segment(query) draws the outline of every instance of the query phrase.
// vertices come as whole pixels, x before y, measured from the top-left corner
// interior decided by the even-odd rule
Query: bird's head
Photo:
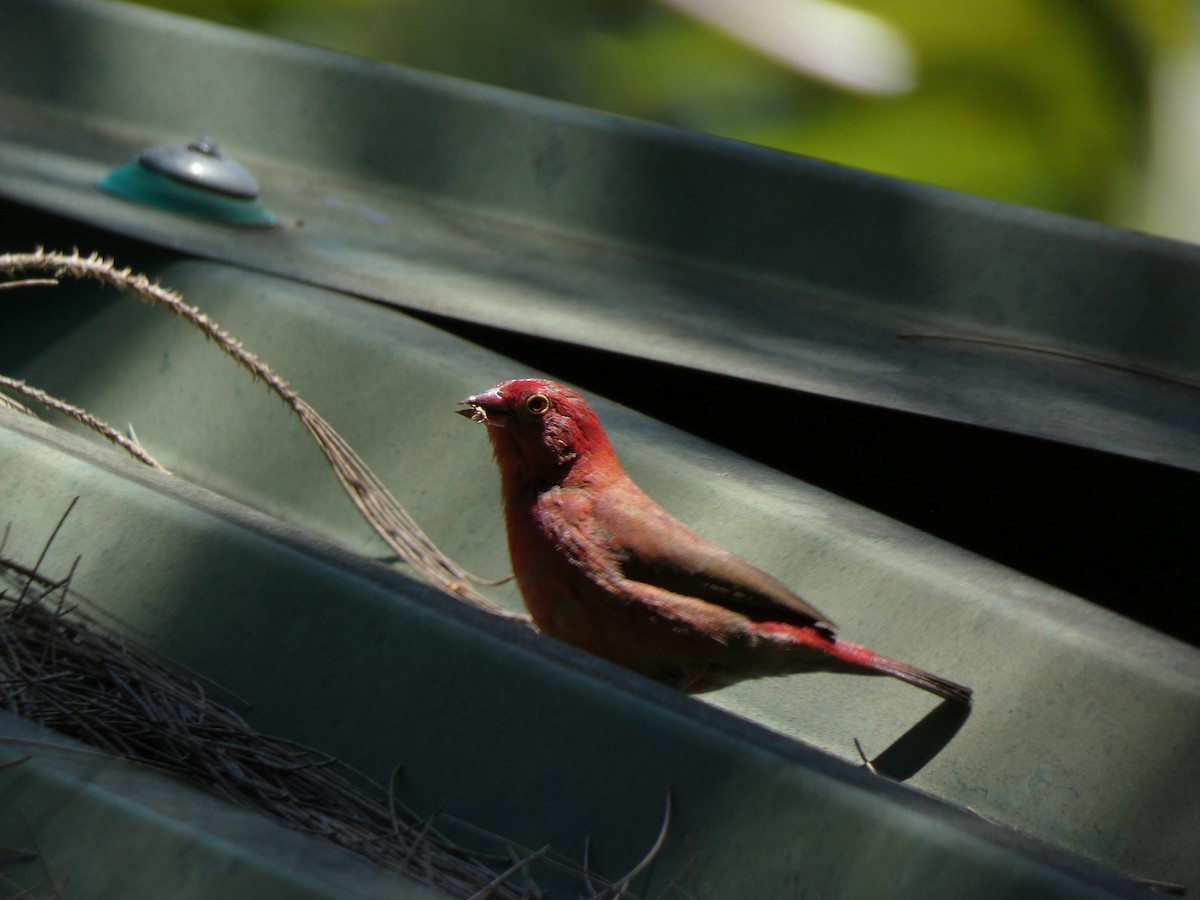
[[[486,425],[503,477],[528,482],[560,479],[565,469],[578,465],[607,463],[610,457],[616,462],[611,446],[598,419],[586,400],[574,391],[554,382],[541,379],[518,379],[501,383],[491,390],[465,398],[458,413]]]

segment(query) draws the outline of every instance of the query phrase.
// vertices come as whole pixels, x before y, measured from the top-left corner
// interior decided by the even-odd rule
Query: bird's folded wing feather
[[[831,631],[836,627],[831,620],[776,579],[739,557],[717,546],[675,519],[634,486],[638,496],[625,498],[610,493],[594,506],[592,528],[601,532],[618,551],[621,571],[626,578],[730,608],[754,619],[768,619],[802,625],[811,625]]]

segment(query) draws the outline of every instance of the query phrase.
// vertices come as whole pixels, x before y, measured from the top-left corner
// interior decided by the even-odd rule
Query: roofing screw
[[[207,137],[201,137],[189,143],[161,145],[146,150],[138,156],[138,163],[147,169],[167,176],[187,185],[239,200],[253,200],[259,195],[260,189],[258,183],[248,170],[232,159],[223,155],[215,141]]]

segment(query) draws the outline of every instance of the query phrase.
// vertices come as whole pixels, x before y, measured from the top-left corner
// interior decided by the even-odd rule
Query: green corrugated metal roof
[[[742,685],[696,701],[470,612],[370,560],[385,554],[285,410],[176,321],[88,285],[6,296],[0,367],[119,423],[129,422],[178,479],[142,472],[79,440],[4,414],[7,468],[0,517],[15,524],[7,553],[34,554],[70,496],[82,496],[49,565],[84,554],[75,586],[151,639],[151,646],[252,700],[254,724],[333,752],[381,780],[402,762],[404,799],[420,809],[442,808],[526,844],[575,853],[590,833],[598,868],[619,876],[654,839],[668,782],[679,808],[667,848],[641,891],[653,897],[695,856],[692,886],[723,896],[843,895],[1083,896],[1135,890],[1068,857],[1064,849],[1138,875],[1195,883],[1200,802],[1178,786],[1197,779],[1188,728],[1200,704],[1200,657],[1194,649],[1065,593],[599,398],[596,404],[630,472],[679,517],[794,585],[841,624],[845,636],[974,686],[978,700],[964,722],[903,685],[818,674]],[[507,568],[495,475],[483,435],[450,413],[459,398],[528,369],[395,310],[405,307],[774,385],[1031,435],[1194,471],[1200,446],[1191,288],[1200,260],[1195,249],[113,5],[4,0],[0,47],[0,191],[9,201],[5,241],[99,244],[186,294],[276,368],[361,451],[431,535],[466,567],[489,576]],[[95,181],[146,145],[211,133],[257,175],[280,226],[256,233],[147,209],[97,191]],[[950,335],[1031,342],[1127,365],[1124,369],[1007,347],[932,338]],[[906,786],[869,776],[857,766],[854,738],[908,776]],[[491,592],[512,609],[520,602],[509,585]]]

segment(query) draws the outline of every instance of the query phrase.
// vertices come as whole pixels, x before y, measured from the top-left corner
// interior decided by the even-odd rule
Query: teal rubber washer
[[[114,170],[99,181],[98,186],[107,192],[144,205],[192,217],[246,227],[269,228],[277,222],[275,215],[257,202],[259,187],[251,173],[234,160],[222,154],[216,142],[205,137],[187,144],[170,144],[153,147],[143,152],[131,162]]]

